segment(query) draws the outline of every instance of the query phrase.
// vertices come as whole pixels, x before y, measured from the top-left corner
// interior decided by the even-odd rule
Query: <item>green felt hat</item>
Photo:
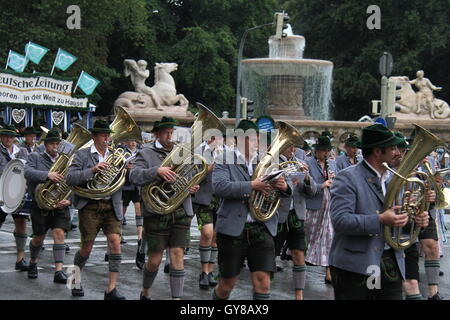
[[[354,147],[358,148],[358,145],[360,142],[357,136],[354,135],[350,135],[345,141],[345,146]]]
[[[164,128],[172,128],[176,125],[176,121],[174,118],[170,117],[163,116],[161,120],[160,121],[156,121],[152,130],[152,133]]]
[[[18,136],[18,134],[14,125],[10,125],[4,124],[2,128],[0,128],[0,135],[17,136]]]
[[[307,141],[304,141],[304,143],[302,147],[303,150],[306,151],[307,151],[312,149],[310,145],[309,145]]]
[[[94,123],[94,124],[93,128],[89,129],[91,132],[92,133],[113,133],[113,132],[110,128],[108,122],[104,120],[96,120]]]
[[[362,138],[356,147],[360,148],[365,149],[377,147],[380,148],[384,147],[395,146],[402,142],[404,140],[398,137],[391,131],[386,127],[378,123],[367,127],[363,129],[362,134]]]
[[[332,149],[331,140],[327,137],[329,136],[319,136],[318,139],[317,143],[312,146],[316,149],[314,150],[330,150]]]
[[[241,129],[245,132],[248,130],[252,129],[256,131],[257,132],[259,131],[259,127],[253,122],[249,120],[245,120],[245,119],[240,121],[237,127],[237,129]]]
[[[401,141],[397,146],[398,148],[405,149],[409,149],[409,146],[404,136],[399,132],[394,132],[395,136],[397,136],[397,137],[402,139],[402,143]]]
[[[41,132],[39,131],[33,127],[29,126],[31,127],[26,127],[21,133],[24,137],[24,135],[33,134],[38,134]]]
[[[58,130],[54,129],[51,129],[47,134],[44,140],[44,142],[60,142],[61,140],[61,138]]]

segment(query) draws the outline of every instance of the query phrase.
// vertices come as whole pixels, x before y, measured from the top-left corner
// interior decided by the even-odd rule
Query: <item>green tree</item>
[[[363,115],[370,113],[370,100],[380,99],[380,76],[378,70],[379,59],[384,51],[390,52],[394,58],[394,67],[392,75],[404,75],[414,78],[417,70],[422,69],[433,82],[445,88],[450,88],[450,75],[444,66],[450,61],[450,30],[447,25],[450,18],[450,4],[448,0],[408,1],[395,1],[381,0],[376,3],[381,8],[381,30],[369,30],[366,25],[366,21],[369,16],[365,11],[374,1],[346,0],[342,1],[324,0],[289,0],[282,3],[291,16],[291,22],[296,33],[306,36],[305,57],[331,60],[334,64],[333,81],[333,101],[335,105],[334,115],[336,120],[356,120]],[[437,95],[443,99],[449,101],[449,89]]]

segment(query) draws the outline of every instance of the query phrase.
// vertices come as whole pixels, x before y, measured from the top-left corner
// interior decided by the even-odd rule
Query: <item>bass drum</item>
[[[0,208],[6,213],[15,213],[20,210],[23,204],[24,197],[27,188],[26,184],[26,180],[24,176],[24,164],[21,160],[17,159],[13,159],[4,167],[3,172],[0,178]]]

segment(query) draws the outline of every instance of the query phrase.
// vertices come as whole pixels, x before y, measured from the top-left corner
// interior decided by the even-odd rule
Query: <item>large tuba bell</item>
[[[388,186],[383,207],[384,211],[395,205],[400,205],[401,207],[398,214],[408,213],[409,221],[407,227],[410,229],[408,233],[404,232],[403,228],[397,227],[384,226],[384,237],[386,242],[395,250],[403,250],[411,246],[417,238],[421,230],[414,222],[414,216],[428,208],[426,201],[425,194],[430,186],[429,175],[414,170],[430,152],[440,146],[445,145],[445,143],[425,129],[420,126],[415,124],[415,131],[416,133],[413,144],[400,165],[397,171],[391,170],[385,162],[383,166],[394,174],[394,175]]]
[[[128,113],[122,107],[116,106],[115,111],[116,116],[114,120],[110,125],[110,129],[113,131],[110,137],[112,141],[112,145],[108,147],[110,154],[104,161],[109,164],[107,169],[96,173],[92,179],[87,182],[86,189],[79,186],[73,186],[73,191],[79,196],[91,199],[98,200],[111,196],[121,188],[125,182],[126,168],[126,163],[130,160],[131,154],[123,150],[125,149],[114,147],[120,142],[128,140],[133,140],[142,141],[141,131],[138,126]],[[90,141],[82,147],[84,148],[90,148],[94,142]]]
[[[167,214],[172,212],[182,204],[189,194],[189,188],[200,183],[206,177],[208,170],[208,166],[205,159],[201,156],[193,152],[200,144],[203,140],[205,131],[211,129],[217,129],[224,133],[226,129],[223,123],[210,110],[200,103],[196,103],[200,113],[191,128],[191,143],[177,144],[167,157],[162,162],[161,167],[171,167],[177,176],[177,180],[173,183],[165,181],[158,183],[153,183],[145,185],[142,189],[142,196],[145,206],[148,211],[160,214]],[[176,157],[177,161],[173,161]]]
[[[66,184],[64,180],[57,183],[49,180],[44,183],[38,185],[35,190],[35,199],[40,209],[47,210],[54,210],[60,201],[68,199],[73,190]],[[66,143],[70,144],[70,150],[64,151],[62,147],[58,152],[59,156],[48,172],[57,172],[63,176],[66,176],[69,161],[73,154],[82,146],[91,139],[91,135],[89,131],[75,123],[73,129],[67,138]],[[61,145],[65,144],[64,140]]]
[[[278,130],[278,134],[270,146],[270,148],[258,164],[252,176],[252,180],[270,173],[275,169],[282,170],[287,174],[295,170],[302,171],[302,164],[298,163],[284,162],[278,165],[278,155],[283,153],[290,145],[303,145],[303,138],[299,131],[292,126],[282,121],[278,121],[276,127]],[[252,216],[257,220],[263,222],[267,221],[275,214],[280,202],[279,192],[275,190],[266,195],[258,191],[252,191],[249,201],[249,206]]]

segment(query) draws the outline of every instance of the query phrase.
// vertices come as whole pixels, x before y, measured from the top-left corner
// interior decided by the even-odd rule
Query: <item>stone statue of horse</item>
[[[154,68],[155,76],[155,84],[151,87],[156,94],[161,100],[161,105],[166,106],[172,106],[178,104],[181,106],[187,106],[189,102],[188,101],[183,94],[177,94],[174,78],[169,74],[177,69],[178,65],[175,63],[156,63]]]
[[[147,111],[151,109],[153,111],[172,112],[186,112],[189,102],[183,94],[177,94],[174,78],[169,74],[177,69],[178,65],[175,63],[156,63],[154,68],[155,74],[155,84],[150,88],[148,88],[149,92],[152,92],[152,96],[141,92],[127,91],[121,94],[114,103],[114,106],[120,106],[129,110],[142,111]],[[155,106],[154,98],[158,100],[159,106]]]

